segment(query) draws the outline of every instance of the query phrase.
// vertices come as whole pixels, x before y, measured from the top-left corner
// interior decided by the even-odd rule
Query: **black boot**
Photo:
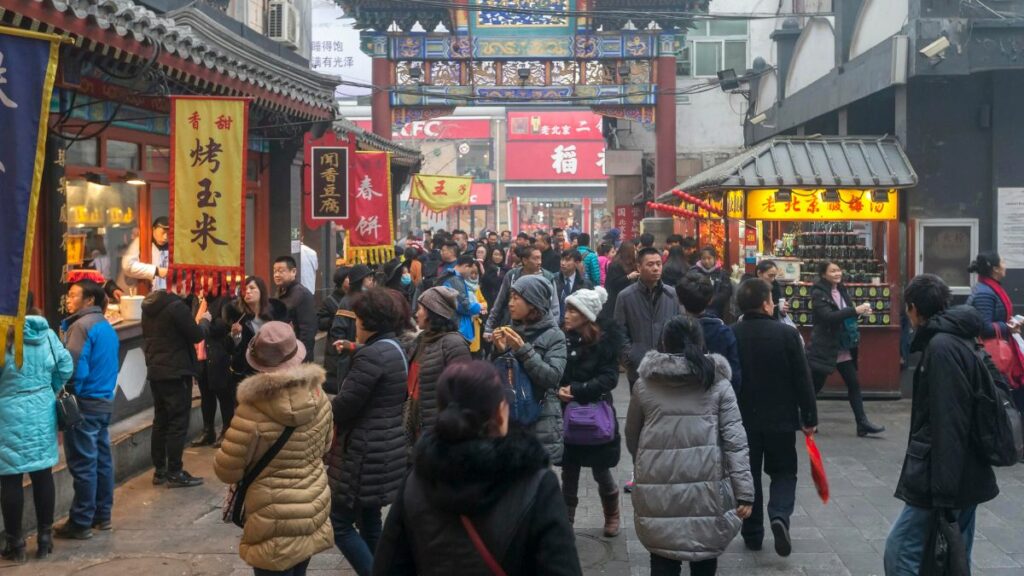
[[[879,426],[872,423],[866,417],[857,423],[857,437],[864,437],[868,435],[879,434],[887,429],[883,426]]]
[[[45,559],[53,550],[53,543],[52,526],[45,526],[39,528],[37,532],[37,546],[36,559]]]
[[[7,532],[6,537],[6,545],[3,551],[0,555],[3,559],[11,561],[20,564],[27,562],[26,549],[26,543],[20,532],[16,533],[12,532]]]
[[[206,428],[201,436],[191,443],[191,447],[197,447],[212,446],[217,439],[213,426]]]
[[[569,496],[563,494],[563,498],[564,498],[567,509],[570,525],[574,525],[575,519],[575,515],[578,504],[578,496]]]

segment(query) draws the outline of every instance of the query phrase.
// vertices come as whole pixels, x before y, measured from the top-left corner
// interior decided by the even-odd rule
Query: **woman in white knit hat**
[[[613,319],[598,318],[608,296],[604,288],[599,286],[592,290],[580,290],[567,297],[564,325],[568,348],[568,362],[560,384],[559,397],[565,405],[565,449],[562,478],[563,495],[572,521],[578,504],[578,485],[581,468],[591,468],[598,487],[605,519],[604,534],[609,537],[618,535],[620,520],[618,488],[611,471],[619,462],[621,442],[611,392],[617,386],[619,375],[618,358],[624,340],[621,328]]]

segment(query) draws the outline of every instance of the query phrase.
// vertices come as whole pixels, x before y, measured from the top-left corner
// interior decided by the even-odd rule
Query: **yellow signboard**
[[[839,202],[826,202],[824,196],[826,191],[818,189],[793,189],[789,203],[776,201],[775,194],[778,189],[755,189],[746,192],[746,219],[777,221],[889,221],[898,219],[898,190],[888,190],[888,198],[884,202],[876,201],[881,192],[867,189],[839,190]]]
[[[726,208],[727,216],[731,219],[744,219],[745,215],[745,199],[746,195],[744,190],[730,190],[726,192]]]

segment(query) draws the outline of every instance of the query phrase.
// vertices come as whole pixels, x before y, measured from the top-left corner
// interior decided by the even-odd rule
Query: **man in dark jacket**
[[[918,574],[935,514],[942,514],[959,525],[966,548],[968,565],[974,537],[976,505],[995,499],[999,492],[992,468],[974,445],[971,434],[975,393],[989,369],[974,353],[975,340],[981,333],[983,322],[975,309],[968,306],[949,307],[952,292],[938,276],[923,274],[914,278],[905,289],[904,298],[907,313],[915,331],[911,352],[923,352],[914,375],[909,443],[895,496],[907,504],[893,525],[886,542],[884,558],[885,572],[888,576],[910,576]]]
[[[714,289],[710,279],[700,273],[688,272],[676,287],[677,295],[680,303],[688,314],[699,318],[703,332],[707,352],[719,354],[728,360],[732,373],[731,382],[734,391],[738,396],[742,382],[742,368],[740,364],[738,348],[734,331],[719,318],[707,313],[706,309],[714,296]]]
[[[68,292],[66,303],[70,316],[60,324],[64,344],[74,360],[74,374],[66,386],[78,400],[83,421],[63,433],[67,466],[74,480],[74,495],[68,521],[56,529],[55,535],[60,538],[88,539],[93,536],[92,527],[109,529],[114,495],[114,475],[108,428],[113,408],[118,374],[119,338],[103,314],[107,304],[103,288],[95,282],[84,280],[72,285]],[[41,534],[48,527],[41,526]]]
[[[660,341],[664,325],[681,311],[674,288],[663,284],[661,277],[663,265],[659,251],[653,247],[640,250],[637,258],[640,274],[637,282],[622,290],[616,301],[614,312],[614,320],[623,328],[626,335],[626,343],[623,348],[622,359],[627,371],[627,377],[631,387],[639,377],[638,370],[640,363],[647,352],[656,348]]]
[[[743,380],[738,399],[750,450],[751,470],[755,483],[755,501],[752,515],[743,522],[742,534],[747,547],[753,550],[761,550],[764,533],[764,501],[761,478],[762,466],[771,478],[770,491],[767,508],[777,554],[788,557],[792,549],[789,534],[790,517],[794,510],[797,473],[796,431],[802,429],[806,435],[814,434],[817,424],[815,396],[801,339],[796,329],[773,319],[774,307],[769,284],[759,279],[749,279],[742,283],[737,292],[737,301],[744,319],[733,327],[737,341]]]
[[[573,249],[563,250],[559,261],[558,272],[555,279],[555,284],[559,301],[559,327],[564,322],[567,298],[572,294],[583,289],[593,289],[593,285],[580,271],[583,258],[579,251]]]
[[[315,341],[318,325],[315,301],[312,293],[299,282],[297,276],[298,271],[295,260],[290,256],[281,256],[276,259],[273,265],[273,278],[279,300],[284,303],[288,311],[288,322],[294,329],[298,340],[302,342],[306,349],[305,362],[314,362],[314,355]]]
[[[149,294],[142,303],[142,321],[143,347],[154,404],[154,416],[151,440],[151,455],[155,469],[153,483],[157,485],[166,483],[170,487],[193,487],[203,483],[202,478],[194,477],[183,469],[182,456],[188,432],[193,381],[200,374],[195,345],[203,341],[209,333],[211,316],[207,309],[206,301],[202,300],[195,318],[183,299],[167,291],[159,290]]]
[[[545,233],[539,233],[537,236],[536,245],[541,249],[542,259],[542,268],[552,274],[557,274],[559,271],[559,267],[562,250],[552,247],[552,237]]]

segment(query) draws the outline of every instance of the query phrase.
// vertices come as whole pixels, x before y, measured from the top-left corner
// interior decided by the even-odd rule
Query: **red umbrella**
[[[813,480],[819,495],[823,502],[827,503],[829,499],[829,486],[820,452],[812,435],[805,436],[805,441],[810,461]]]

